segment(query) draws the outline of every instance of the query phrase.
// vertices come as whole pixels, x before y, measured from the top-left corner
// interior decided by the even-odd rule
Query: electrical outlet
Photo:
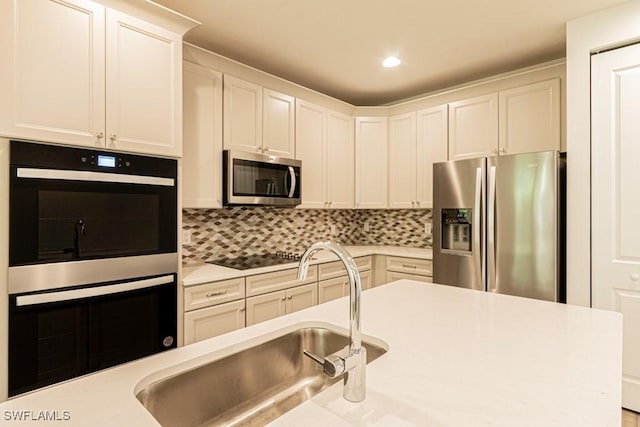
[[[431,234],[432,232],[432,224],[429,222],[425,222],[424,225],[424,230],[425,234]]]
[[[191,242],[191,235],[192,233],[190,229],[186,229],[188,230],[183,230],[182,241],[183,244],[190,244]]]
[[[369,221],[365,221],[364,224],[363,229],[365,232],[369,232],[370,230],[370,225]]]
[[[330,227],[330,234],[333,235],[337,235],[337,228],[335,224],[331,224]]]

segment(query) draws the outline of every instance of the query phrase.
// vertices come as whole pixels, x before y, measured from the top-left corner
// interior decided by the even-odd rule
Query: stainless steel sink
[[[296,330],[262,344],[246,349],[223,358],[150,384],[138,392],[136,397],[162,426],[264,425],[312,397],[342,378],[332,379],[323,374],[322,367],[303,354],[304,349],[323,356],[336,352],[349,344],[349,337],[324,328],[310,327]],[[386,352],[384,348],[363,340],[363,345],[367,351],[367,364],[379,357]]]

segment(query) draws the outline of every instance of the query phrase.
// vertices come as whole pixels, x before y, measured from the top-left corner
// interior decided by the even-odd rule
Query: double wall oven
[[[9,261],[8,285],[9,295],[9,395],[14,395],[171,348],[176,346],[177,318],[177,162],[173,160],[85,149],[12,141],[10,146]]]

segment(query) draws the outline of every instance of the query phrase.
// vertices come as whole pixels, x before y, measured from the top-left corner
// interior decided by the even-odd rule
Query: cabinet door
[[[416,157],[417,161],[416,170],[416,196],[418,208],[433,208],[433,163],[447,161],[448,145],[448,114],[447,105],[442,105],[437,107],[421,110],[417,112],[417,134]]]
[[[0,54],[3,59],[0,64],[0,131],[3,135],[43,141],[49,141],[86,146],[103,147],[104,139],[97,136],[105,131],[105,59],[104,6],[90,1],[82,0],[55,1],[49,0],[16,2],[7,0],[0,2]]]
[[[356,208],[387,208],[388,171],[387,117],[356,117],[355,121],[356,153]]]
[[[323,303],[342,297],[346,295],[348,282],[347,276],[342,276],[337,278],[321,281],[318,284],[318,297],[319,303]]]
[[[107,148],[135,152],[180,157],[182,153],[182,41],[179,35],[117,11],[107,9],[107,40],[106,127]]]
[[[205,308],[185,313],[184,317],[185,345],[193,343],[245,327],[245,301],[242,300]]]
[[[410,208],[417,207],[416,190],[416,113],[408,113],[395,116],[389,117],[389,208]]]
[[[190,62],[185,61],[183,65],[183,104],[184,118],[183,133],[184,137],[182,170],[183,174],[183,208],[222,208],[222,73]]]
[[[223,144],[225,149],[237,149],[243,151],[262,152],[262,110],[263,106],[262,97],[262,87],[258,85],[224,74],[224,88],[223,92],[224,108]]]
[[[498,93],[490,94],[459,101],[449,104],[449,159],[453,160],[482,157],[496,155],[498,151]]]
[[[286,295],[285,291],[279,291],[246,299],[246,322],[247,326],[282,316],[286,313]]]
[[[336,209],[350,209],[354,207],[355,199],[355,187],[354,183],[355,171],[354,154],[355,150],[353,117],[329,110],[327,114],[326,138],[327,152],[326,173],[328,207]]]
[[[325,130],[326,110],[314,104],[298,99],[296,103],[296,159],[302,160],[302,202],[300,207],[307,208],[320,208],[327,207],[326,188],[326,175],[327,171],[326,162]]]
[[[294,132],[295,126],[294,118],[295,116],[295,98],[281,93],[264,88],[263,91],[263,135],[262,144],[264,153],[275,156],[293,158],[295,154],[295,136]]]
[[[318,304],[318,286],[315,283],[286,290],[286,313],[288,314],[307,308],[314,306]]]
[[[560,79],[550,80],[499,92],[499,154],[512,154],[551,150],[560,150]]]

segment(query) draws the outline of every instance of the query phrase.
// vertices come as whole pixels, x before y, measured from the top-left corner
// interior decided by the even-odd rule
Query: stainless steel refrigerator
[[[433,282],[437,283],[518,296],[561,302],[565,301],[564,235],[565,213],[564,191],[565,185],[565,156],[555,151],[548,151],[435,163],[433,169],[434,200],[433,215]]]

